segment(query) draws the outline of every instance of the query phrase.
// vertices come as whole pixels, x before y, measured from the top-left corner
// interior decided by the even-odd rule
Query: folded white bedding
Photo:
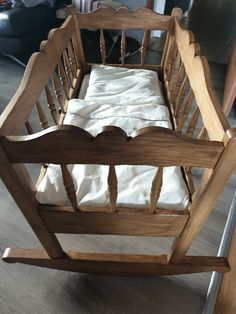
[[[85,129],[94,136],[100,131],[103,126],[110,125],[114,125],[122,128],[130,137],[136,129],[148,126],[159,126],[167,128],[171,128],[168,109],[163,105],[163,98],[158,87],[158,79],[155,72],[144,70],[140,71],[106,67],[103,66],[94,68],[91,73],[88,90],[84,100],[74,99],[69,101],[68,108],[64,123],[81,127]],[[124,165],[116,166],[116,170],[118,179],[118,195],[117,204],[120,206],[127,206],[148,207],[150,198],[151,184],[156,172],[157,168],[149,166],[137,166]],[[108,205],[109,201],[107,183],[108,167],[100,165],[68,165],[69,169],[72,175],[76,191],[78,205],[97,206],[101,206]],[[177,209],[182,209],[187,206],[189,197],[187,188],[183,179],[180,169],[177,167],[165,167],[163,177],[163,184],[160,197],[158,203],[158,208]],[[44,177],[38,187],[36,196],[39,202],[45,204],[70,205],[66,194],[61,175],[60,166],[50,164]],[[114,74],[114,70],[117,87],[113,89],[111,80]],[[127,86],[132,86],[130,92],[120,90]],[[145,87],[143,91],[139,89],[143,78]],[[108,95],[106,92],[106,85],[112,87]],[[144,103],[139,103],[140,99],[146,95]],[[128,104],[125,100],[126,92],[128,95]],[[140,86],[136,89],[134,81]],[[98,92],[98,97],[92,94]],[[134,72],[138,77],[133,78]],[[130,76],[130,80],[126,79]],[[147,83],[151,80],[151,84]]]
[[[142,69],[130,69],[105,66],[94,66],[92,70],[86,95],[84,99],[88,101],[93,101],[99,104],[112,104],[116,105],[141,104],[151,103],[164,105],[164,100],[159,85],[157,73],[153,71]]]

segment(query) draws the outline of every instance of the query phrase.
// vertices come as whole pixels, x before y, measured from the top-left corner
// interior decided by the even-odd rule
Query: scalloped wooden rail
[[[170,166],[176,165],[181,166],[195,166],[211,168],[215,165],[223,149],[223,143],[219,142],[204,141],[193,139],[176,133],[172,130],[160,127],[148,127],[138,130],[135,134],[133,138],[127,136],[123,130],[112,126],[103,128],[102,132],[95,137],[84,130],[74,126],[63,125],[51,127],[34,135],[22,136],[12,136],[2,137],[0,141],[4,148],[10,161],[18,163],[22,162],[27,163],[41,163],[88,164],[121,165],[124,164],[139,165]]]
[[[89,28],[96,29],[100,29],[102,25],[103,29],[136,29],[150,30],[155,29],[164,30],[168,30],[170,26],[171,16],[164,16],[145,8],[139,8],[132,12],[127,7],[122,7],[116,11],[114,9],[106,7],[107,8],[98,9],[91,13],[81,13],[77,15],[77,19],[78,23],[80,29],[85,29]],[[176,10],[176,14],[181,12]]]

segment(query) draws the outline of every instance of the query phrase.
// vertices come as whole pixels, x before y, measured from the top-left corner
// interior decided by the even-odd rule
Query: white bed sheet
[[[103,66],[94,68],[91,74],[85,100],[75,99],[69,101],[68,108],[64,123],[81,127],[85,129],[94,136],[100,131],[103,126],[110,125],[114,125],[120,127],[126,131],[127,135],[132,136],[133,132],[137,129],[148,126],[159,126],[167,128],[171,128],[168,109],[163,104],[163,97],[160,92],[157,75],[151,71],[129,70],[125,71],[121,68],[112,68]],[[118,179],[118,197],[117,202],[118,206],[128,206],[148,207],[150,198],[151,184],[157,169],[157,168],[149,166],[137,166],[124,165],[116,166],[116,170]],[[68,165],[69,169],[72,175],[76,191],[78,205],[95,206],[101,206],[108,205],[109,201],[107,183],[108,167],[100,165]],[[179,167],[165,167],[163,175],[163,184],[160,197],[158,203],[158,208],[175,209],[181,209],[186,208],[189,198],[188,190],[184,181]],[[70,205],[66,194],[61,175],[60,166],[56,165],[50,164],[44,177],[38,187],[36,196],[39,202],[43,204],[55,204],[65,206]],[[130,93],[128,104],[125,97],[127,87],[128,85],[134,93],[133,102]],[[116,77],[115,82],[110,78],[116,70]],[[109,94],[101,91],[109,86]],[[138,103],[145,98],[145,102]],[[146,88],[141,88],[143,83]],[[92,93],[98,93],[97,97]],[[115,90],[112,88],[115,83]],[[152,84],[147,84],[149,80]]]

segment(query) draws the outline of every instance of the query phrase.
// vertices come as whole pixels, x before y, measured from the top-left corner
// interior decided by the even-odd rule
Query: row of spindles
[[[35,107],[40,123],[41,129],[47,129],[50,125],[48,117],[49,118],[50,115],[52,122],[55,126],[61,123],[60,116],[66,113],[66,103],[70,98],[70,94],[74,87],[74,79],[77,78],[77,70],[79,70],[79,65],[78,60],[76,56],[73,40],[70,40],[67,48],[63,53],[54,71],[51,76],[48,83],[45,87],[44,95],[41,95],[42,100],[36,102]],[[73,181],[73,179],[68,169],[67,165],[61,165],[61,170],[63,182],[67,196],[70,202],[72,207],[75,211],[78,210],[75,187]],[[28,134],[32,134],[35,133],[31,124],[28,120],[25,125]],[[49,111],[49,116],[45,113],[42,104],[46,104]],[[47,168],[46,164],[42,167]]]
[[[199,109],[196,103],[194,93],[190,85],[188,77],[185,71],[185,68],[175,44],[173,40],[169,47],[167,61],[165,65],[164,74],[165,85],[167,89],[167,94],[172,110],[174,117],[175,127],[176,131],[193,138],[193,137],[202,140],[206,139],[208,135],[206,130],[204,126],[199,130],[199,126],[201,123],[201,114]],[[188,185],[191,196],[195,190],[192,172],[192,167],[183,167]]]
[[[201,114],[199,109],[195,101],[193,90],[192,90],[182,61],[179,53],[175,45],[172,42],[172,46],[169,52],[168,61],[165,67],[165,73],[164,78],[166,82],[166,86],[168,90],[167,93],[172,109],[173,115],[174,115],[176,131],[184,134],[190,137],[197,137],[203,139],[207,138],[207,134],[206,129],[197,135],[198,131],[197,131],[200,119]]]
[[[144,65],[149,43],[150,31],[145,30],[143,34],[142,45],[141,43],[140,50],[140,65],[142,66]],[[100,29],[100,41],[99,39],[100,52],[101,60],[102,64],[106,64],[107,57],[108,57],[106,49],[106,41],[103,29]],[[125,64],[126,56],[126,31],[122,29],[121,33],[120,52],[120,63],[123,67],[126,63]],[[118,44],[117,41],[118,37],[117,35],[113,37],[114,45],[114,46]],[[110,49],[109,54],[111,51]]]

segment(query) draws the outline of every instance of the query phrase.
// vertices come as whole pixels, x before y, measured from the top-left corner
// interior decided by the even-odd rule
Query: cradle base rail
[[[202,256],[186,256],[181,263],[177,264],[168,263],[167,259],[167,255],[155,255],[127,254],[97,253],[82,253],[71,251],[65,252],[64,258],[54,259],[50,259],[45,250],[39,249],[31,249],[7,248],[3,256],[3,261],[10,263],[21,263],[30,265],[69,271],[108,275],[137,276],[150,275],[171,275],[195,273],[218,271],[224,273],[230,270],[229,264],[227,258],[222,257]]]
[[[157,236],[161,237],[165,236],[172,237],[180,236],[189,218],[189,214],[184,210],[179,213],[176,211],[169,214],[164,210],[163,213],[151,214],[147,212],[145,213],[147,214],[134,212],[128,213],[115,212],[111,213],[87,212],[75,212],[57,211],[53,210],[47,211],[47,206],[41,206],[40,214],[49,231],[55,233],[90,234],[116,235],[151,236]]]

